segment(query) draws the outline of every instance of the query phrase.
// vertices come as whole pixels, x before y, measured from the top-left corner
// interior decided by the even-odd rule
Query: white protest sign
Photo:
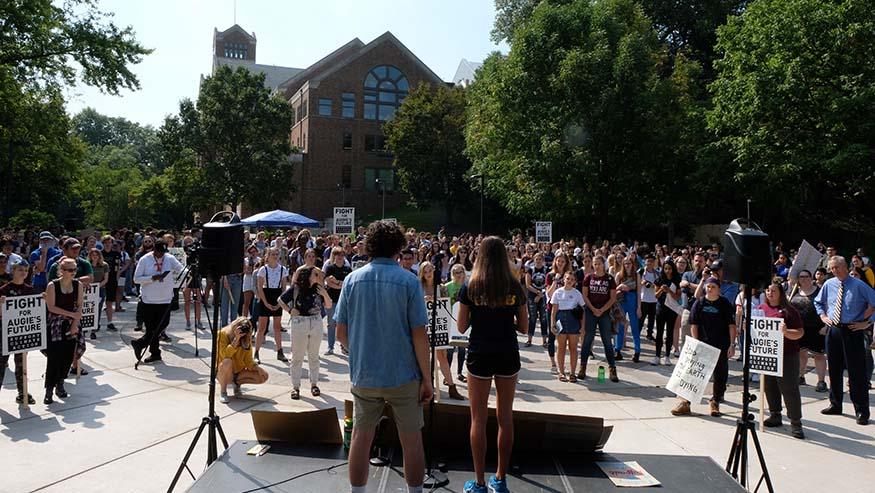
[[[813,274],[819,266],[823,256],[817,249],[805,240],[804,239],[801,245],[790,269],[788,276],[795,279],[801,270],[807,270]]]
[[[100,287],[98,283],[91,283],[93,284],[83,285],[84,293],[83,305],[81,310],[82,316],[79,323],[80,330],[85,331],[89,331],[97,329],[98,321],[98,312],[100,300],[100,295],[99,293]]]
[[[450,298],[446,297],[444,298],[439,298],[435,301],[426,301],[428,320],[427,332],[430,345],[438,349],[451,349],[450,340],[451,327],[455,325],[455,320],[450,303]],[[434,330],[434,336],[432,332],[432,310],[436,307],[436,314]]]
[[[174,247],[168,249],[168,253],[169,253],[178,260],[183,267],[185,267],[187,263],[187,256],[183,248]],[[184,271],[187,275],[187,271],[183,269],[179,272],[174,274],[174,288],[177,289],[181,288],[185,280],[186,275],[183,275]]]
[[[333,233],[337,235],[348,235],[354,233],[355,207],[335,207],[334,212]]]
[[[783,318],[767,317],[759,317],[753,316],[751,320],[750,355],[750,372],[781,377],[783,373],[783,352],[784,340],[783,333],[780,328],[783,322]]]
[[[613,483],[616,487],[646,487],[659,486],[661,483],[657,480],[635,461],[624,462],[620,461],[599,461],[595,462],[602,471]]]
[[[397,225],[397,218],[384,218],[383,221],[385,221],[385,222]]]
[[[664,305],[670,309],[678,315],[682,315],[684,309],[679,303],[679,302],[669,295],[666,295]]]
[[[700,402],[704,395],[707,384],[715,368],[720,355],[720,350],[691,337],[687,337],[671,377],[665,388],[680,397],[694,403]]]
[[[46,349],[46,312],[43,295],[38,294],[25,296],[7,297],[2,307],[2,352],[6,355]]]
[[[458,301],[452,306],[452,318],[453,322],[450,327],[450,345],[455,346],[464,347],[468,347],[468,337],[469,331],[464,334],[460,333],[457,322],[460,304]]]
[[[542,221],[540,222],[536,222],[536,243],[552,243],[552,222],[546,221],[547,222]]]

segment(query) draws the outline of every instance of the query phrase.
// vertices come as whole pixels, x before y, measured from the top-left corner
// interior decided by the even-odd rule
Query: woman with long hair
[[[106,286],[110,276],[108,264],[104,260],[101,250],[93,248],[89,251],[87,259],[92,266],[93,278],[93,282],[99,284],[99,302],[97,311],[95,315],[97,318],[97,323],[95,329],[91,331],[90,339],[96,339],[96,333],[100,328],[100,319],[106,297]]]
[[[525,292],[511,271],[506,249],[501,239],[495,236],[484,239],[481,243],[470,281],[459,293],[460,307],[457,321],[460,332],[466,332],[470,326],[467,368],[468,369],[471,418],[470,438],[475,478],[464,485],[465,492],[486,493],[488,487],[485,479],[486,457],[486,425],[488,414],[488,398],[494,379],[497,397],[496,413],[498,425],[498,460],[496,474],[488,479],[489,491],[507,491],[506,476],[514,441],[513,420],[513,404],[520,361],[517,334],[526,334],[528,325]]]
[[[770,414],[762,423],[767,427],[780,427],[782,423],[782,410],[781,401],[782,397],[787,409],[787,414],[791,424],[791,433],[793,437],[803,440],[801,399],[799,387],[799,369],[800,359],[799,352],[800,348],[799,341],[804,335],[803,321],[798,310],[788,300],[785,292],[783,278],[777,276],[768,287],[765,294],[766,301],[760,306],[765,316],[770,317],[782,318],[781,330],[784,337],[783,377],[763,375],[765,394]]]
[[[672,341],[674,349],[674,356],[679,357],[681,328],[682,317],[678,316],[675,323]],[[690,270],[688,259],[682,254],[675,257],[675,264],[678,276],[682,281],[684,274]],[[681,307],[688,307],[686,294],[682,289],[679,301]]]
[[[584,379],[586,375],[586,367],[593,345],[596,333],[600,334],[609,368],[609,377],[612,382],[619,382],[611,340],[611,309],[616,301],[616,281],[606,272],[604,256],[598,255],[593,260],[594,273],[586,276],[583,281],[583,295],[586,306],[585,313],[585,333],[581,356],[581,367],[578,374],[578,379]]]
[[[546,312],[553,318],[553,307],[551,301],[554,293],[562,288],[565,284],[565,276],[568,272],[573,274],[568,256],[564,253],[559,253],[554,259],[551,269],[546,278]],[[551,372],[555,374],[560,373],[561,365],[557,368],[557,363],[555,357],[557,336],[552,329],[555,325],[555,321],[550,324],[550,329],[547,336],[547,349],[551,364]],[[576,367],[576,364],[572,366]]]
[[[234,397],[241,397],[241,384],[261,384],[267,381],[268,373],[253,361],[251,341],[252,324],[248,317],[240,316],[219,330],[217,343],[218,355],[216,361],[218,386],[220,390],[220,402],[225,403],[229,401],[227,393],[227,386],[232,383],[234,387]]]
[[[614,349],[616,360],[622,360],[623,356],[621,352],[625,344],[626,327],[628,326],[633,338],[634,352],[632,361],[637,363],[640,359],[641,346],[640,341],[640,329],[638,321],[641,314],[640,295],[640,286],[636,265],[632,257],[627,257],[622,260],[622,270],[615,277],[617,296],[617,300],[624,315],[624,320],[628,319],[628,323],[619,323]]]
[[[551,335],[555,334],[558,344],[558,379],[563,382],[569,381],[573,383],[577,382],[576,370],[577,362],[577,351],[581,328],[583,324],[583,308],[585,304],[581,293],[576,288],[576,276],[571,270],[566,270],[562,278],[563,286],[552,291],[551,298]],[[567,348],[570,358],[570,377],[565,374],[565,358]]]
[[[436,350],[435,356],[444,379],[444,384],[448,386],[448,393],[450,398],[456,400],[464,400],[465,398],[459,392],[454,382],[452,373],[446,350]],[[424,294],[425,302],[434,300],[435,280],[435,266],[430,262],[422,262],[419,267],[418,277]],[[438,283],[438,296],[442,296],[441,287]]]
[[[256,245],[250,244],[246,250],[246,257],[244,257],[243,270],[244,275],[242,284],[243,298],[243,305],[242,312],[243,316],[253,319],[257,318],[252,308],[256,290],[255,281],[255,275],[258,268],[261,267],[261,259],[258,255],[259,251]]]
[[[680,288],[680,277],[672,260],[666,260],[655,284],[657,286],[655,293],[658,302],[657,307],[655,354],[652,365],[671,365],[670,355],[672,346],[675,324],[678,314],[669,307],[668,303],[674,302],[676,306],[681,295]],[[665,349],[664,358],[662,354],[663,345]]]
[[[283,352],[281,327],[282,311],[277,300],[287,287],[289,272],[287,268],[279,264],[279,250],[270,247],[266,251],[266,263],[256,271],[256,286],[259,303],[259,315],[254,358],[256,362],[260,363],[259,351],[264,341],[268,324],[271,318],[273,319],[273,329],[277,353],[277,359],[282,362],[288,361]]]
[[[76,348],[79,331],[79,323],[82,316],[81,310],[84,300],[84,291],[75,276],[78,270],[76,260],[65,256],[59,263],[60,278],[56,279],[48,284],[45,295],[48,317],[48,331],[47,360],[44,385],[45,389],[44,405],[53,403],[52,392],[64,400],[68,395],[64,387],[64,381],[71,366]]]
[[[191,315],[192,303],[194,306],[195,329],[203,329],[201,321],[201,277],[189,273],[190,278],[187,281],[183,289],[184,311],[186,323],[186,330],[191,330]],[[190,236],[186,236],[183,240],[183,247],[190,247],[194,242],[194,238]]]
[[[548,348],[548,334],[546,304],[546,279],[549,271],[545,263],[545,255],[541,252],[536,252],[533,257],[533,264],[527,269],[525,282],[527,293],[527,304],[529,312],[528,322],[529,324],[529,329],[526,347],[532,346],[532,341],[536,327],[536,323],[540,322],[542,339],[542,346]]]
[[[322,314],[324,310],[332,307],[332,301],[325,287],[324,273],[318,267],[305,265],[298,268],[295,282],[279,297],[278,302],[282,309],[290,314],[291,326],[292,361],[290,367],[290,373],[293,389],[290,396],[294,400],[300,399],[300,384],[304,357],[307,356],[312,396],[317,397],[321,394],[318,386],[319,372],[319,349],[322,338]]]

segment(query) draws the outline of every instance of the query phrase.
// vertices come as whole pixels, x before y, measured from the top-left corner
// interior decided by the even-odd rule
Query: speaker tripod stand
[[[752,305],[751,301],[752,289],[749,285],[745,285],[744,292],[746,307],[744,324],[743,365],[743,394],[742,416],[738,419],[726,468],[727,472],[744,487],[748,489],[748,432],[752,439],[762,471],[762,475],[753,491],[757,493],[764,480],[769,493],[774,493],[773,487],[764,456],[757,434],[753,414],[749,412],[749,404],[756,399],[756,395],[751,395],[749,386],[750,366],[749,362],[750,350]]]

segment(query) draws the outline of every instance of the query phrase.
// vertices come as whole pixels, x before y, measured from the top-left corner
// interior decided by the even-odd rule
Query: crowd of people
[[[506,422],[520,366],[517,333],[524,335],[522,345],[530,348],[538,338],[549,358],[551,371],[561,383],[585,380],[596,337],[602,342],[609,380],[619,382],[617,362],[630,358],[630,365],[671,365],[688,336],[720,349],[709,407],[711,416],[720,416],[732,357],[741,358],[746,305],[757,315],[783,318],[784,340],[783,377],[763,376],[769,414],[765,426],[781,426],[785,406],[793,437],[803,438],[800,390],[813,357],[817,392],[830,392],[830,405],[823,414],[841,414],[846,370],[857,423],[864,425],[869,421],[869,391],[873,368],[872,318],[875,313],[875,274],[863,249],[857,249],[848,262],[833,246],[818,245],[823,257],[817,267],[794,268],[796,251],[774,247],[773,281],[746,300],[743,287],[725,278],[720,245],[669,245],[626,242],[571,240],[540,244],[518,232],[507,239],[470,234],[427,233],[378,222],[351,235],[314,234],[308,229],[246,231],[242,273],[223,277],[218,286],[196,276],[175,282],[184,268],[169,249],[187,247],[199,240],[200,231],[119,230],[99,237],[8,231],[0,241],[0,297],[45,292],[49,324],[44,403],[67,396],[63,381],[69,374],[88,375],[79,361],[86,349],[86,336],[78,328],[84,283],[98,283],[107,331],[116,331],[113,314],[124,310],[121,302],[137,297],[136,329],[144,334],[131,342],[138,362],[158,363],[172,310],[184,309],[187,330],[201,329],[201,306],[220,299],[218,376],[221,402],[228,402],[227,386],[239,396],[242,384],[265,383],[269,374],[260,366],[270,325],[277,360],[289,364],[292,399],[300,399],[304,359],[308,361],[311,396],[319,396],[319,351],[323,337],[327,337],[327,357],[339,350],[348,357],[354,397],[362,409],[356,411],[357,433],[372,423],[375,401],[397,402],[396,417],[401,434],[421,427],[421,418],[404,405],[416,405],[434,391],[423,378],[421,337],[411,327],[426,326],[425,304],[436,296],[459,302],[459,330],[472,330],[469,346],[437,351],[436,362],[451,399],[465,400],[455,382],[467,382],[472,414],[471,438],[477,477],[469,491],[482,491],[485,444],[485,404],[493,378],[498,392],[500,429]],[[398,332],[384,344],[367,344],[367,324],[382,326],[383,335]],[[284,354],[282,315],[290,316],[291,362]],[[489,481],[503,481],[502,451],[513,439],[500,431],[499,472]],[[642,362],[642,336],[654,344],[653,358]],[[671,414],[691,414],[691,403],[680,399]],[[362,484],[362,465],[351,469],[351,485]],[[33,398],[22,394],[19,356],[15,358],[20,401]],[[388,300],[393,309],[373,310]],[[4,355],[0,367],[5,371],[9,357]],[[100,325],[87,336],[96,339]]]

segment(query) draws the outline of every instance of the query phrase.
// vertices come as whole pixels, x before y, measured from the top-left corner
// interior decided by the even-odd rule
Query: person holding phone
[[[236,319],[218,331],[218,341],[217,376],[220,392],[220,402],[228,403],[227,385],[233,384],[235,398],[241,397],[241,384],[247,384],[257,385],[265,383],[268,379],[268,374],[264,369],[260,368],[253,358],[251,343],[252,323],[245,315]]]
[[[175,257],[166,254],[168,248],[164,240],[154,240],[153,251],[142,256],[138,262],[133,279],[140,287],[141,307],[145,333],[141,338],[131,341],[137,361],[141,359],[143,351],[148,347],[150,354],[143,362],[150,363],[162,361],[158,335],[169,325],[170,311],[170,306],[174,293],[174,286],[173,277],[167,277],[172,273],[176,274],[182,271],[183,267]]]

